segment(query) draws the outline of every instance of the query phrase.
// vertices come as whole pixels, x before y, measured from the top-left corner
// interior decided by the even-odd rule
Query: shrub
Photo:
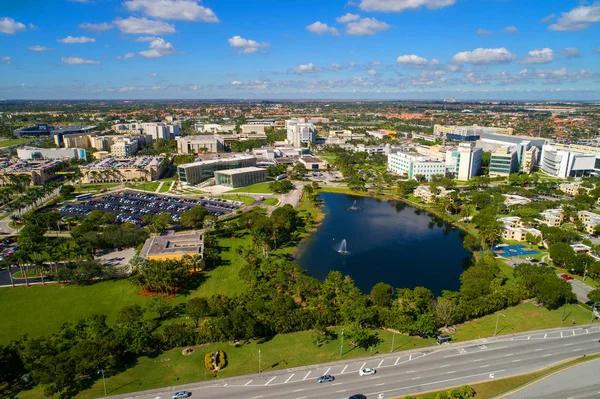
[[[227,365],[227,361],[225,352],[221,350],[219,350],[218,353],[218,363],[217,365],[219,370],[223,369]]]
[[[207,371],[211,371],[213,370],[213,366],[212,357],[213,353],[211,352],[205,353],[204,364]]]

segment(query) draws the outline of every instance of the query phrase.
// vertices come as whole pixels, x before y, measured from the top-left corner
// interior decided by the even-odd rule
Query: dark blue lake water
[[[425,212],[408,206],[401,202],[382,201],[367,197],[356,197],[343,194],[321,193],[320,197],[324,202],[323,211],[327,214],[318,229],[300,248],[296,262],[306,269],[309,275],[323,280],[331,270],[339,270],[345,275],[350,275],[361,290],[367,294],[375,284],[382,281],[391,285],[395,288],[413,288],[417,286],[423,286],[432,290],[436,295],[445,289],[455,290],[459,288],[459,276],[470,259],[470,253],[463,248],[462,242],[463,232]],[[338,252],[344,238],[346,240],[348,255],[342,255]],[[349,211],[355,200],[360,211]]]

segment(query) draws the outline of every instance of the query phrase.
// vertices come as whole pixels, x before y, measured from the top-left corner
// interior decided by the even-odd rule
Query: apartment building
[[[526,235],[529,234],[540,237],[542,234],[540,230],[533,228],[528,228],[524,227],[520,217],[515,216],[511,217],[503,217],[496,219],[503,224],[501,234],[503,239],[507,240],[522,241],[526,241]]]
[[[123,137],[124,138],[119,138],[115,140],[113,144],[111,145],[110,150],[111,154],[115,157],[120,157],[118,158],[133,156],[138,150],[138,141],[134,139]]]
[[[560,227],[564,220],[564,212],[560,207],[555,209],[549,209],[544,211],[540,213],[540,219],[541,217],[540,223],[542,223],[552,227]]]
[[[600,225],[600,215],[592,212],[586,211],[578,211],[578,217],[582,222],[587,233],[590,234],[594,234],[596,225]]]

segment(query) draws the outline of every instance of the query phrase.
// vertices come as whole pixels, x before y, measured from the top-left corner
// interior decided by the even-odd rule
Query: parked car
[[[573,280],[573,277],[569,275],[565,274],[561,274],[560,277],[563,278],[563,279],[568,281],[569,280]]]
[[[529,257],[524,258],[528,261],[531,261],[535,258]]]
[[[360,394],[356,394],[351,396],[350,395],[349,399],[366,399],[368,398],[364,395]]]
[[[530,261],[530,262],[535,263],[539,262],[539,260],[534,258],[533,257]]]
[[[187,391],[178,391],[180,392],[176,392],[172,397],[174,399],[187,398],[191,396],[192,395],[191,392]]]
[[[538,266],[539,265],[540,266],[544,266],[542,267],[548,266],[548,263],[544,262],[539,262]]]
[[[376,370],[372,368],[364,368],[359,371],[359,375],[362,376],[374,375],[376,372]]]
[[[330,382],[334,381],[334,377],[330,375],[323,375],[323,376],[317,378],[318,383],[329,382]]]

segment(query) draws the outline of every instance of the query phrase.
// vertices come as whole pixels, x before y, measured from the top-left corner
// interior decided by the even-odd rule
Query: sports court
[[[508,246],[496,247],[493,252],[501,256],[506,257],[510,257],[531,255],[535,255],[541,253],[537,251],[529,248],[524,245],[506,245]]]

